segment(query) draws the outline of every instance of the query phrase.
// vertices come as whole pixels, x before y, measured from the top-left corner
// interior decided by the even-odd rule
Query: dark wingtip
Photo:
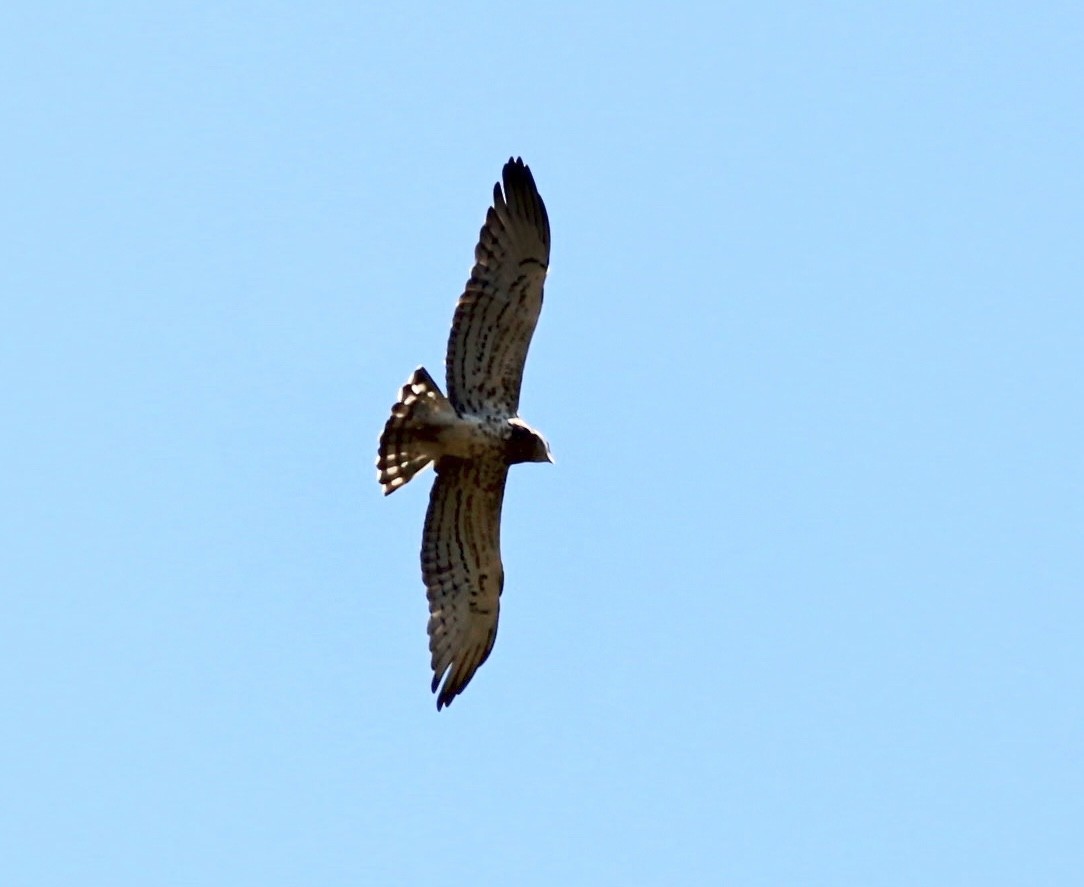
[[[524,178],[529,179],[533,187],[533,176],[528,165],[523,161],[521,157],[510,157],[502,169],[502,178],[507,189],[510,183],[515,180]]]
[[[449,707],[456,697],[462,692],[469,680],[458,685],[452,685],[452,675],[446,670],[443,674],[434,674],[431,686],[431,691],[437,694],[439,686],[439,693],[436,702],[438,712],[445,707]],[[444,682],[443,686],[440,686],[442,678],[448,678]]]
[[[442,691],[436,701],[436,706],[439,713],[444,707],[449,707],[455,697],[454,693],[449,695],[446,691]]]
[[[530,167],[519,157],[510,157],[502,171],[502,182],[498,182],[494,188],[494,206],[500,206],[502,202],[513,207],[515,213],[533,223],[538,229],[548,254],[550,230],[547,210],[538,190]],[[500,188],[503,181],[503,194]]]
[[[439,686],[440,690],[436,703],[438,712],[443,708],[449,705],[456,695],[454,692],[450,692],[448,682],[442,687],[440,687],[441,679],[446,675],[442,674],[434,674],[431,686],[431,691],[437,694]]]

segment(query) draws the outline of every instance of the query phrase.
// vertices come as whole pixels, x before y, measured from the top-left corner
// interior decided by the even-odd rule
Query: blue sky
[[[16,885],[698,884],[759,885],[1069,884],[1084,866],[1084,249],[1084,12],[1073,3],[460,4],[20,4],[2,13],[3,292],[0,555],[0,786],[0,882]],[[398,388],[419,363],[441,378],[446,333],[494,182],[509,154],[529,161],[550,211],[554,245],[547,299],[526,372],[522,413],[550,439],[558,464],[513,469],[502,524],[506,583],[497,648],[464,695],[439,715],[431,698],[418,548],[430,476],[384,500],[373,474],[376,439]]]

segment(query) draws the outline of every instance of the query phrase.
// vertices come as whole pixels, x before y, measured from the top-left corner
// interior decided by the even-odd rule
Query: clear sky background
[[[1080,3],[269,3],[11,4],[0,16],[3,140],[0,537],[0,884],[33,887],[105,885],[1002,885],[1078,883],[1084,862],[1084,18]],[[558,463],[512,469],[502,525],[506,581],[499,642],[465,694],[438,715],[431,694],[418,549],[431,473],[385,500],[374,479],[375,442],[399,387],[419,363],[442,379],[446,334],[500,166],[513,153],[531,164],[553,222],[552,271],[526,374],[522,414],[549,437]]]

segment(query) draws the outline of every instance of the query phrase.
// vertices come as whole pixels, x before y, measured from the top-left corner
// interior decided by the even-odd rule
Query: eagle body
[[[436,472],[423,532],[421,566],[429,603],[429,645],[438,710],[451,703],[490,654],[495,640],[504,575],[500,551],[500,521],[508,469],[511,464],[553,461],[546,439],[518,416],[523,367],[541,308],[549,256],[550,234],[547,213],[529,168],[520,159],[508,160],[479,236],[473,270],[455,311],[446,354],[447,396],[423,367],[418,367],[401,390],[380,439],[377,461],[378,480],[387,496],[432,463]]]
[[[529,461],[540,462],[553,461],[547,442],[539,433],[517,417],[508,419],[498,415],[463,415],[454,408],[424,368],[419,366],[402,390],[381,438],[378,479],[387,495],[402,486],[418,471],[432,463],[439,467],[441,459],[451,458],[476,461],[490,459],[503,462],[506,466]]]

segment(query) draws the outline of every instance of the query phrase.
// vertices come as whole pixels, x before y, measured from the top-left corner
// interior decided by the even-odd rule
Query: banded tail
[[[457,415],[454,408],[425,369],[419,366],[399,392],[398,401],[393,407],[380,439],[377,461],[378,480],[387,495],[404,485],[433,460],[433,449],[440,426],[454,420]]]

